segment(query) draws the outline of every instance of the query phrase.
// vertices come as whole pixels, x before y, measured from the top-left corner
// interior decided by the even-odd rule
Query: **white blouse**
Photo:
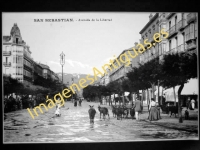
[[[153,105],[155,107],[156,106],[156,102],[155,101],[151,101],[150,105],[149,106],[149,111]]]

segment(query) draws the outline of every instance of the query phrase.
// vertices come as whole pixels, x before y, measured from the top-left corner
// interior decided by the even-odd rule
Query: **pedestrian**
[[[83,99],[79,98],[79,106],[81,106],[82,100]]]
[[[137,97],[134,105],[136,120],[139,121],[140,121],[140,117],[142,110],[142,103]]]
[[[78,106],[77,105],[77,98],[75,96],[74,103],[74,107]]]
[[[160,119],[160,114],[159,110],[156,106],[156,102],[155,102],[154,98],[151,98],[151,101],[149,107],[149,113],[150,111],[149,116],[149,120],[151,121],[155,121]]]
[[[190,104],[190,97],[188,97],[187,104],[186,103],[187,106],[187,110],[189,108]]]
[[[56,105],[56,110],[55,115],[57,116],[61,116],[60,109],[61,105],[60,107],[60,102],[57,102]]]
[[[191,107],[193,111],[195,108],[195,100],[193,98],[190,103],[191,103]]]

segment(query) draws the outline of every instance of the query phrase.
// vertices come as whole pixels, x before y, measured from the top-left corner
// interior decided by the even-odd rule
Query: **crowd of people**
[[[39,96],[31,95],[15,95],[14,93],[9,95],[8,95],[4,97],[4,112],[7,112],[19,110],[29,108],[33,108],[39,104],[45,102],[45,100],[46,100],[44,96],[40,95],[41,96],[37,95]]]

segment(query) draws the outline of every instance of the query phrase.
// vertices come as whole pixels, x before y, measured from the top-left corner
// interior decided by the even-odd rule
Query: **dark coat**
[[[135,103],[134,108],[136,113],[137,112],[141,112],[143,108],[142,106],[142,102],[140,100],[136,100]]]

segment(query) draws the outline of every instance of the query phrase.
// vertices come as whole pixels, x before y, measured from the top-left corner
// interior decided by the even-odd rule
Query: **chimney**
[[[149,18],[150,21],[153,16],[152,13],[150,13]]]

